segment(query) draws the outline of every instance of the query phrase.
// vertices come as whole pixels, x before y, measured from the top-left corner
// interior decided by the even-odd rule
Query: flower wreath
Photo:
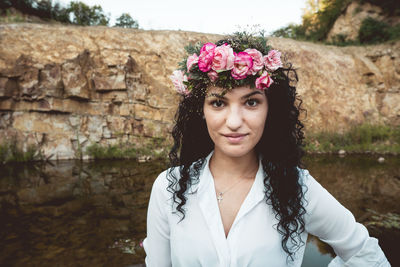
[[[277,69],[282,68],[281,56],[281,52],[271,49],[266,45],[266,41],[264,37],[254,38],[253,44],[260,49],[252,48],[248,35],[247,38],[238,38],[228,39],[229,43],[225,42],[220,44],[208,43],[204,44],[198,43],[194,46],[190,45],[184,48],[190,55],[180,63],[181,68],[174,71],[170,77],[178,93],[184,96],[189,96],[191,91],[198,85],[201,84],[205,87],[212,85],[218,86],[229,89],[246,84],[253,86],[260,90],[264,90],[269,87],[275,81],[271,78],[278,75],[274,73]],[[258,50],[260,50],[268,52],[264,55]]]

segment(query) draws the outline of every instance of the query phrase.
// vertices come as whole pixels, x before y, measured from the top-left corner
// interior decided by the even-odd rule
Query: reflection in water
[[[307,267],[318,267],[327,266],[332,259],[333,255],[331,253],[331,249],[327,244],[323,243],[313,236],[309,236],[302,265],[302,266]]]
[[[155,177],[164,167],[156,162],[139,164],[133,161],[108,161],[84,163],[69,161],[65,161],[52,164],[45,164],[40,166],[24,165],[7,165],[1,172],[0,187],[1,219],[0,263],[10,266],[74,266],[78,265],[93,266],[126,266],[143,262],[144,252],[142,248],[136,245],[145,237],[145,224],[147,203],[151,186]],[[118,245],[121,240],[131,239],[125,251]]]
[[[60,161],[61,162],[34,164],[10,164],[0,167],[0,235],[0,265],[13,266],[78,266],[134,266],[143,264],[145,254],[140,244],[145,236],[147,204],[152,184],[156,176],[165,168],[166,164],[158,162],[140,163],[133,161],[95,161],[90,162]],[[351,156],[343,158],[317,155],[306,159],[307,166],[311,174],[327,188],[345,206],[353,212],[358,220],[366,222],[370,216],[366,211],[366,207],[381,213],[392,212],[400,214],[398,203],[400,190],[400,159],[392,157],[386,160],[384,164],[378,164],[375,158]],[[320,261],[321,266],[325,266],[331,257],[329,253],[330,248],[318,240],[310,238],[306,252],[303,266]],[[379,236],[380,243],[393,266],[399,263],[399,255],[395,255],[394,240],[399,237],[398,231],[377,229],[372,235]]]

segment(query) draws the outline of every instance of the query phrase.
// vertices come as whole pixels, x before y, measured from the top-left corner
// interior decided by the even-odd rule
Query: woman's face
[[[262,136],[268,111],[268,105],[266,96],[264,92],[256,89],[253,89],[248,86],[244,86],[232,89],[222,96],[223,89],[218,87],[211,87],[208,89],[203,108],[206,122],[209,134],[215,146],[215,152],[220,152],[230,157],[240,157],[252,152]]]

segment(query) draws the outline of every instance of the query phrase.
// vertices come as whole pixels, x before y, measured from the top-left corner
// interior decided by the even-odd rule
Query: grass
[[[29,145],[25,151],[18,145],[18,141],[15,137],[10,140],[0,144],[0,163],[17,162],[24,162],[33,161],[44,160],[45,158],[41,151],[39,147],[34,145]]]
[[[101,145],[97,143],[92,144],[88,146],[85,153],[91,158],[96,159],[137,159],[142,156],[149,156],[154,159],[162,158],[165,159],[169,151],[169,147],[164,138],[149,138],[135,143],[121,143],[114,145]]]
[[[314,133],[309,133],[306,135],[305,146],[305,150],[312,153],[317,152],[327,153],[328,152],[335,153],[340,150],[344,150],[349,153],[383,153],[400,154],[400,126],[394,127],[385,125],[381,125],[361,124],[363,125],[354,126],[347,131],[343,133],[329,132],[325,131]]]

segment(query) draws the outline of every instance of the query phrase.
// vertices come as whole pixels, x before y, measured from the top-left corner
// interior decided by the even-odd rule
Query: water
[[[78,161],[60,161],[51,163],[31,164],[9,164],[0,167],[0,266],[143,266],[145,254],[140,244],[145,236],[147,203],[154,178],[165,168],[165,163],[158,162],[140,163],[133,161],[100,161],[83,163]],[[318,155],[306,158],[307,167],[312,175],[345,206],[351,210],[359,221],[366,222],[371,216],[369,209],[382,213],[392,212],[400,214],[398,202],[400,193],[400,157],[389,157],[383,164],[377,163],[377,157],[365,156],[348,156],[344,158]],[[303,266],[310,267],[327,265],[334,255],[330,247],[316,239],[311,237],[307,245]],[[396,251],[395,244],[399,242],[399,230],[381,229],[369,231],[380,239],[380,244],[393,266],[400,264],[400,257]]]

